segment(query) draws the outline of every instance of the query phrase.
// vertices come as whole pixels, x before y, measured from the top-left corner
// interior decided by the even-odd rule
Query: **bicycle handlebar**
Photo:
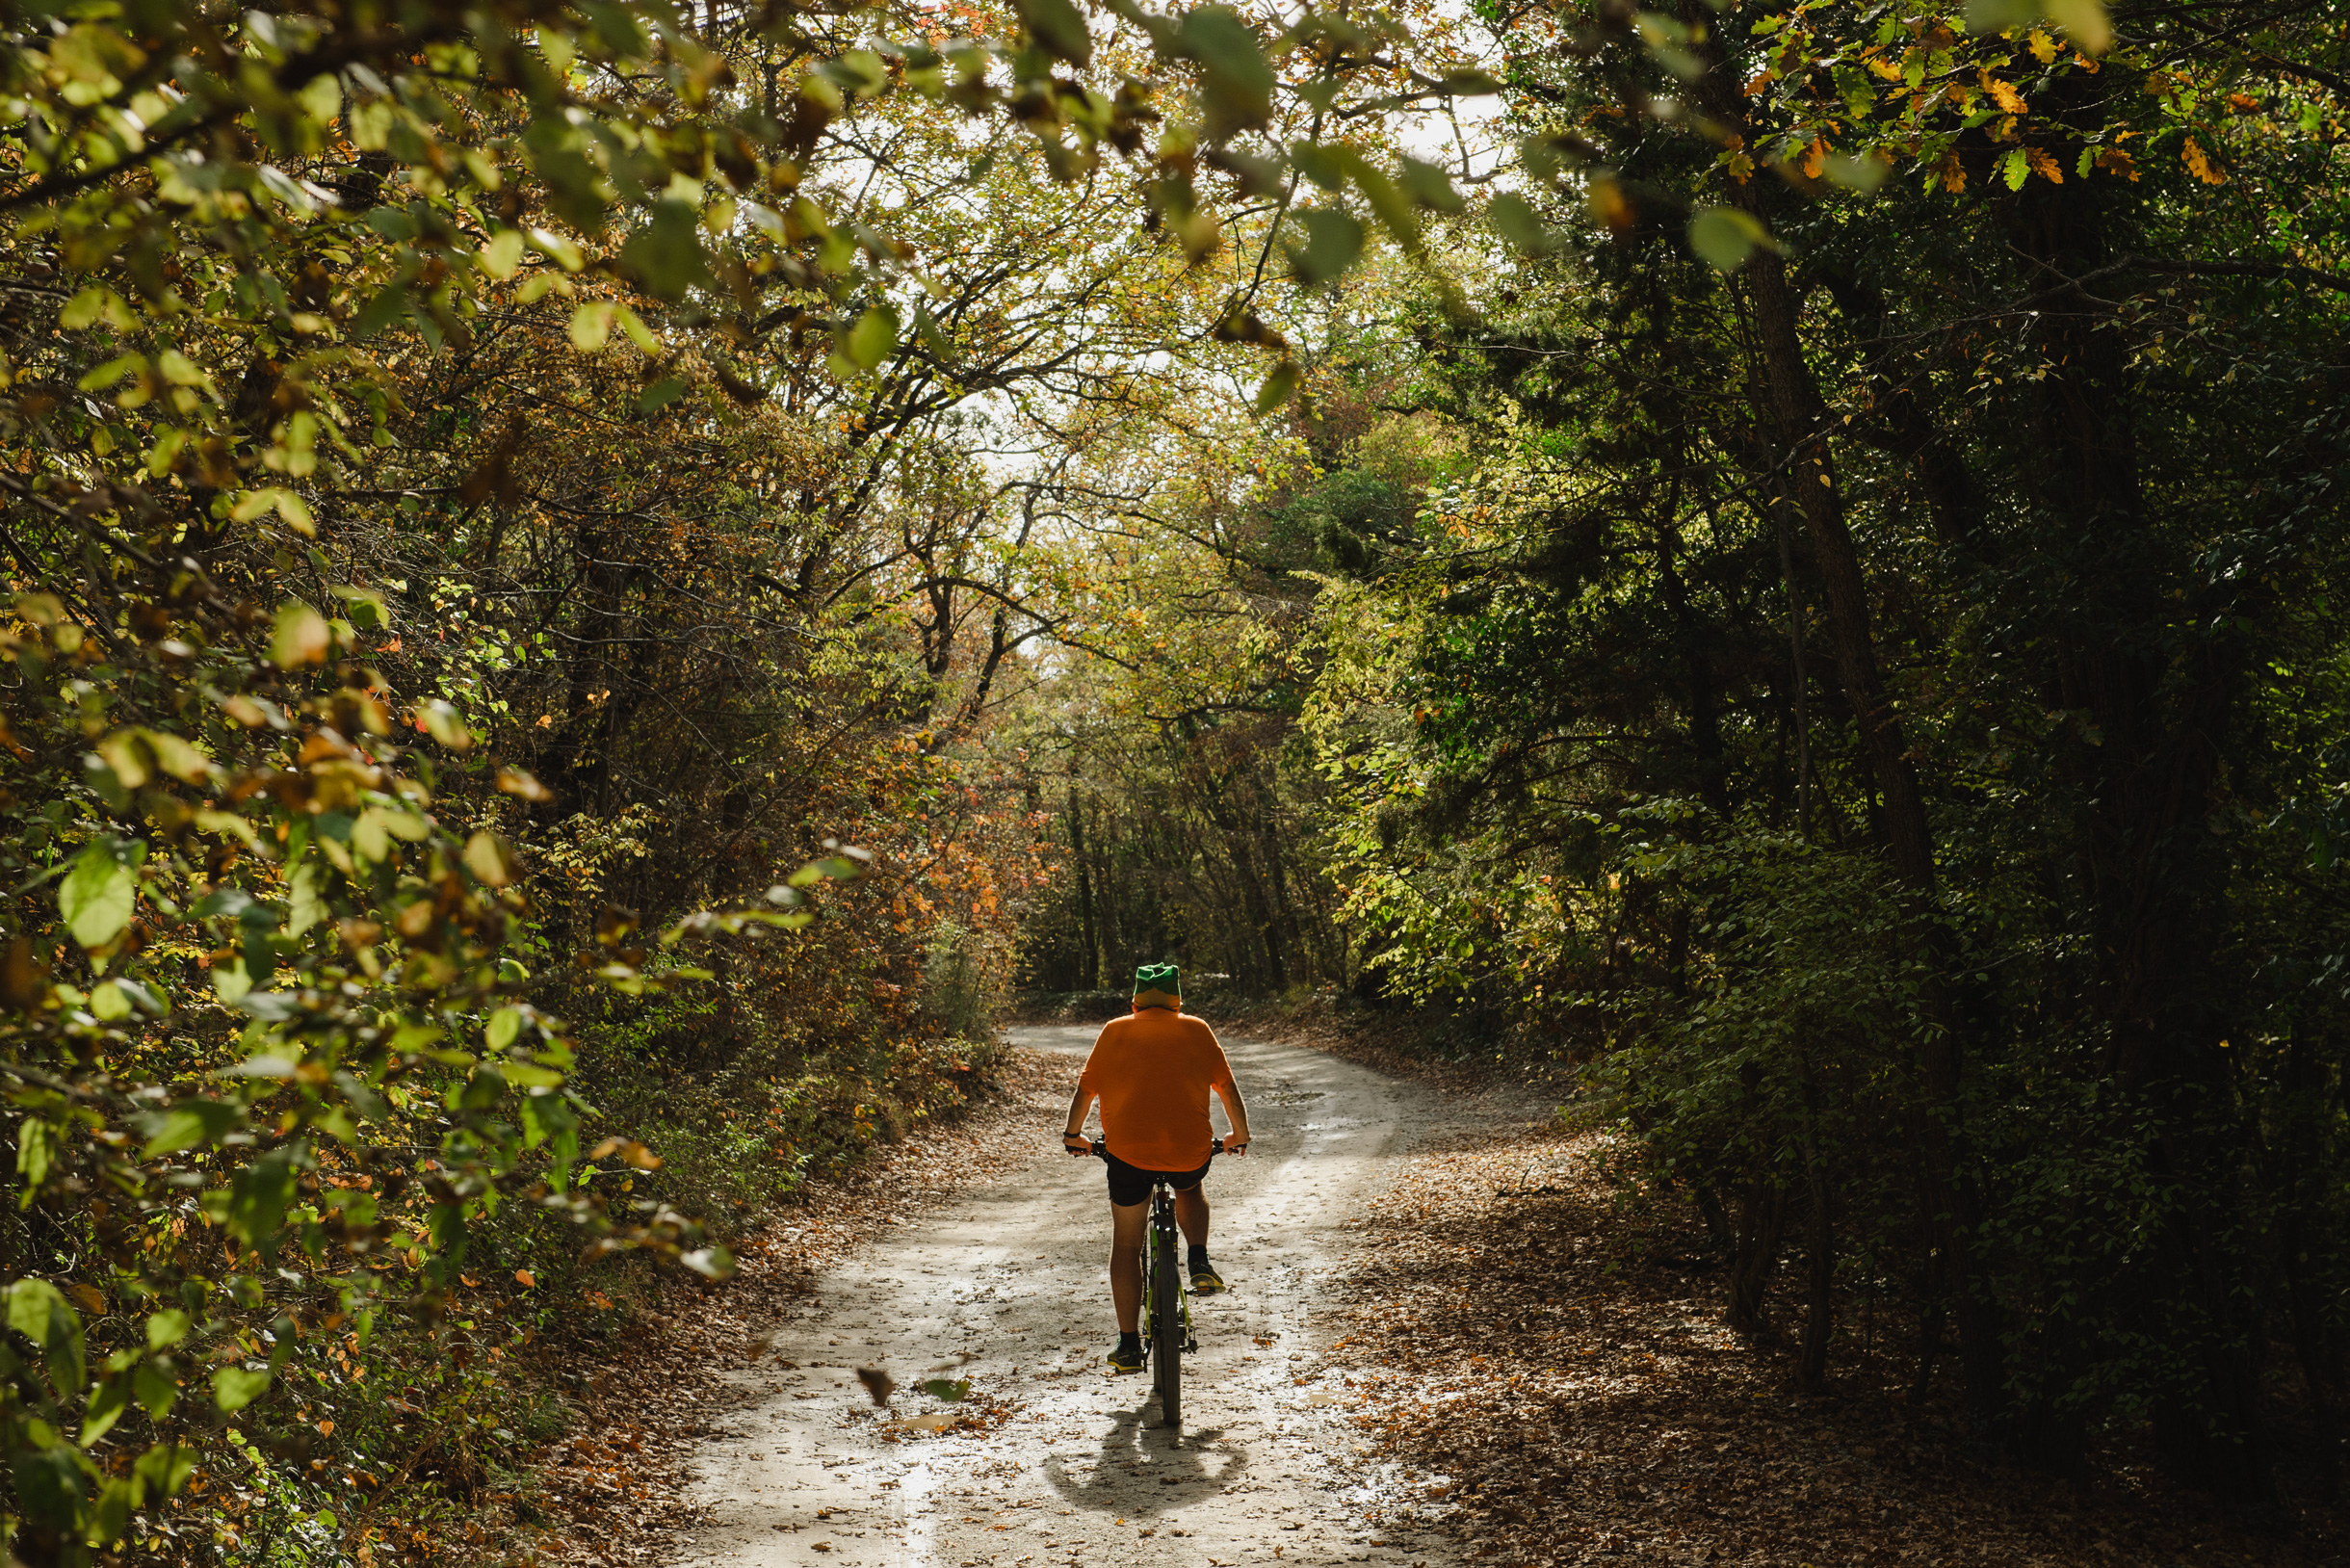
[[[1069,1147],[1064,1140],[1064,1148],[1074,1158],[1108,1157],[1106,1143],[1100,1139],[1093,1139],[1083,1149]],[[1225,1153],[1225,1139],[1219,1137],[1213,1139],[1212,1154]]]

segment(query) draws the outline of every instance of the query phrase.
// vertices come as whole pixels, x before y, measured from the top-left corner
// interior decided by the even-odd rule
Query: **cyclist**
[[[1206,1021],[1181,1012],[1180,975],[1175,964],[1150,964],[1137,969],[1131,1015],[1110,1020],[1098,1034],[1068,1109],[1063,1145],[1076,1154],[1091,1150],[1082,1132],[1092,1102],[1100,1100],[1113,1233],[1110,1271],[1120,1342],[1107,1359],[1117,1372],[1138,1372],[1145,1365],[1139,1331],[1141,1256],[1151,1189],[1162,1179],[1173,1190],[1177,1221],[1186,1239],[1188,1269],[1193,1292],[1203,1294],[1226,1289],[1206,1251],[1211,1213],[1201,1186],[1214,1153],[1208,1094],[1220,1096],[1232,1128],[1223,1150],[1241,1157],[1249,1140],[1246,1110],[1220,1044]]]

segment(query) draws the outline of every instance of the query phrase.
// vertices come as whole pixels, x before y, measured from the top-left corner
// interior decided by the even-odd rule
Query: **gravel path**
[[[674,1543],[666,1560],[679,1568],[838,1564],[858,1568],[1048,1564],[1176,1565],[1386,1563],[1438,1567],[1455,1560],[1442,1536],[1372,1529],[1363,1517],[1394,1489],[1347,1418],[1358,1398],[1343,1372],[1323,1367],[1318,1285],[1354,1263],[1368,1209],[1393,1185],[1404,1148],[1448,1112],[1423,1091],[1325,1054],[1261,1041],[1225,1041],[1250,1108],[1255,1140],[1246,1159],[1220,1159],[1207,1184],[1214,1209],[1213,1251],[1233,1293],[1194,1303],[1201,1354],[1185,1360],[1186,1424],[1181,1440],[1162,1427],[1146,1376],[1110,1377],[1101,1361],[1114,1335],[1104,1270],[1109,1220],[1101,1165],[1061,1155],[1047,1124],[1036,1126],[1037,1158],[990,1186],[960,1195],[822,1276],[810,1303],[775,1325],[768,1358],[727,1376],[752,1400],[726,1417],[692,1461],[694,1534]],[[969,1398],[946,1404],[906,1385],[877,1410],[854,1369],[878,1364],[901,1386],[942,1375],[971,1380]],[[1035,1025],[1009,1032],[1016,1044],[1069,1055],[1071,1084],[1094,1029]]]

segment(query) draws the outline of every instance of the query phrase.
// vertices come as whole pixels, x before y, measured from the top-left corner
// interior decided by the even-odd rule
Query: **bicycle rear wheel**
[[[1181,1428],[1180,1359],[1183,1334],[1182,1301],[1173,1242],[1162,1236],[1156,1246],[1152,1263],[1151,1291],[1154,1307],[1151,1325],[1154,1339],[1152,1350],[1156,1365],[1156,1386],[1161,1398],[1163,1424],[1170,1428]]]

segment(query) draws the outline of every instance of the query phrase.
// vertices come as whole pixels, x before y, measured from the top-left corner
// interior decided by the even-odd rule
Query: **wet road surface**
[[[1224,1042],[1250,1110],[1253,1143],[1245,1159],[1219,1158],[1206,1183],[1213,1209],[1212,1253],[1232,1293],[1192,1302],[1200,1354],[1184,1359],[1184,1432],[1164,1429],[1147,1374],[1111,1378],[1102,1360],[1115,1339],[1106,1276],[1109,1215],[1102,1164],[1059,1153],[1054,1124],[1037,1126],[1037,1160],[990,1187],[954,1197],[822,1279],[814,1302],[777,1325],[771,1359],[731,1375],[756,1401],[734,1413],[696,1457],[693,1501],[704,1521],[668,1557],[675,1567],[1020,1568],[1071,1563],[1214,1568],[1240,1563],[1446,1565],[1453,1560],[1443,1537],[1366,1528],[1358,1504],[1388,1485],[1345,1421],[1348,1385],[1321,1369],[1310,1307],[1319,1280],[1355,1258],[1350,1238],[1409,1139],[1437,1114],[1423,1091],[1319,1052],[1230,1038]],[[1094,1028],[1040,1025],[1009,1031],[1016,1044],[1069,1054],[1071,1087]],[[887,1412],[873,1405],[853,1369],[879,1364],[901,1385]],[[909,1387],[934,1376],[972,1380],[969,1400],[946,1404]],[[980,1411],[985,1430],[927,1431],[920,1423]]]

